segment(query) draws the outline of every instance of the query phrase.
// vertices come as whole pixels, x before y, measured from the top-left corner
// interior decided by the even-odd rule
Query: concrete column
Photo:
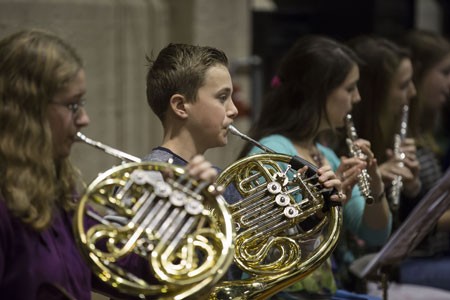
[[[40,28],[54,32],[72,44],[78,51],[84,60],[88,84],[87,101],[87,109],[91,119],[91,125],[83,131],[89,137],[137,156],[142,156],[161,141],[161,126],[146,103],[145,88],[146,60],[145,55],[158,50],[168,42],[168,12],[164,0],[98,0],[94,1],[80,0],[44,0],[38,1],[28,0],[14,1],[0,0],[0,37],[25,28]],[[88,182],[99,173],[120,162],[86,145],[76,145],[73,150],[73,159]]]

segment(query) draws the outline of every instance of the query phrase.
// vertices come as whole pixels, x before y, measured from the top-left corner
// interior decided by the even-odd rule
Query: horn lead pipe
[[[84,142],[89,145],[101,150],[108,154],[109,154],[125,161],[137,162],[141,162],[141,159],[139,158],[124,152],[114,148],[101,143],[102,142],[95,141],[87,137],[83,134],[81,132],[77,132],[77,136],[78,140]]]

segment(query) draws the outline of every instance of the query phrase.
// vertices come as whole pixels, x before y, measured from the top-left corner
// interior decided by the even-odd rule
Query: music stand
[[[351,272],[360,278],[364,278],[371,275],[376,275],[381,276],[381,280],[383,291],[383,299],[387,300],[387,288],[388,280],[386,272],[387,267],[394,263],[398,263],[409,255],[422,240],[428,232],[430,232],[440,217],[450,205],[450,167],[440,180],[436,184],[420,201],[400,227],[396,230],[382,249],[377,253],[364,256],[356,260],[350,267]]]

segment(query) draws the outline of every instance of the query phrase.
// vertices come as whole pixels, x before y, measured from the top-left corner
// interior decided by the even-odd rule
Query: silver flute
[[[365,161],[366,156],[358,146],[354,143],[358,138],[357,132],[353,122],[351,114],[347,114],[345,118],[345,122],[346,126],[347,134],[346,142],[351,156],[359,158]],[[367,204],[374,204],[374,198],[372,195],[370,183],[371,179],[370,175],[368,173],[367,169],[362,169],[360,174],[358,174],[358,186],[362,195],[365,199]]]
[[[116,157],[122,160],[122,161],[141,162],[141,159],[139,158],[124,152],[96,141],[89,138],[80,132],[77,132],[77,136],[78,140],[86,143],[87,144],[103,151],[106,153]]]
[[[408,122],[409,110],[409,105],[404,105],[402,109],[402,114],[399,133],[395,135],[394,144],[394,154],[395,158],[400,160],[399,165],[400,167],[404,167],[404,163],[402,161],[406,155],[401,150],[401,143],[405,140],[407,133]],[[403,187],[402,175],[397,175],[392,182],[391,187],[389,191],[389,199],[393,210],[397,210],[399,205],[401,192]]]

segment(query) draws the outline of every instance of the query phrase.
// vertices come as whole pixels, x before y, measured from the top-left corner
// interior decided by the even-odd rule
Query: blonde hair
[[[0,171],[1,178],[0,185],[1,195],[12,214],[35,230],[42,230],[51,223],[53,209],[57,206],[67,209],[73,207],[75,186],[80,177],[68,159],[55,161],[53,157],[52,136],[47,117],[47,107],[54,95],[69,83],[76,75],[82,67],[82,61],[72,47],[56,36],[50,33],[38,30],[25,30],[6,37],[0,41]]]

